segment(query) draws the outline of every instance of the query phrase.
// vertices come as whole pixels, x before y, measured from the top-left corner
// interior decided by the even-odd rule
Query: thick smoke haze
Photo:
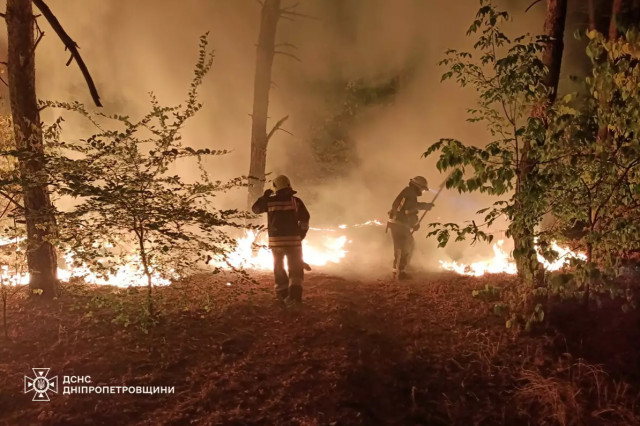
[[[273,174],[287,173],[312,213],[312,226],[332,226],[375,219],[384,221],[391,202],[412,176],[423,174],[435,190],[444,178],[434,167],[435,159],[420,158],[429,145],[444,136],[480,145],[488,138],[481,127],[466,122],[466,108],[473,105],[473,93],[450,83],[439,83],[443,70],[437,64],[447,48],[466,49],[473,43],[464,35],[480,4],[476,0],[301,0],[296,12],[314,17],[280,21],[276,42],[295,44],[295,50],[289,49],[300,61],[278,54],[275,60],[269,113],[271,125],[285,115],[291,116],[284,127],[293,134],[279,132],[270,143],[267,168]],[[232,154],[207,161],[207,168],[216,179],[231,178],[248,173],[255,53],[261,6],[254,0],[49,0],[48,4],[80,48],[99,89],[106,112],[135,116],[144,114],[149,106],[147,93],[153,91],[163,104],[176,104],[185,98],[197,55],[198,37],[209,31],[210,47],[215,50],[214,66],[200,92],[204,107],[188,124],[183,135],[187,144],[199,148],[230,149]],[[342,77],[372,82],[400,74],[399,89],[390,103],[371,107],[360,113],[350,132],[356,144],[356,165],[343,176],[309,176],[318,166],[308,139],[312,117],[325,106],[323,93],[312,86],[315,81],[330,80],[338,71]],[[91,106],[88,90],[76,65],[64,66],[68,57],[60,40],[41,18],[41,25],[46,34],[37,52],[38,94],[41,99],[78,100]],[[356,236],[366,249],[351,254],[351,264],[367,269],[391,269],[391,238],[381,228],[373,228]],[[466,221],[489,201],[486,197],[445,191],[425,221]],[[435,240],[424,240],[425,230],[416,233],[418,248],[415,261],[427,267],[437,266],[437,259],[459,258],[472,253],[464,244],[437,251]],[[522,12],[531,1],[512,1],[504,3],[515,14],[518,25],[511,25],[516,33],[541,32],[544,5],[535,8],[523,18]],[[66,138],[87,137],[93,129],[70,117],[66,125]],[[220,201],[227,207],[245,208],[246,190],[240,189]],[[473,253],[491,253],[490,247],[475,247]],[[55,112],[46,112],[43,118],[51,121]],[[180,172],[189,175],[189,166]]]

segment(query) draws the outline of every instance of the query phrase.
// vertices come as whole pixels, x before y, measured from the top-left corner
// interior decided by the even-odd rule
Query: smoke
[[[420,158],[428,146],[442,137],[457,138],[468,143],[484,144],[488,137],[481,127],[466,122],[466,108],[473,106],[473,93],[439,81],[443,71],[437,64],[447,48],[469,49],[471,41],[464,35],[480,4],[474,0],[302,0],[296,11],[312,18],[301,16],[279,22],[277,41],[294,45],[281,47],[301,60],[277,54],[273,72],[274,83],[270,103],[270,123],[286,115],[291,116],[284,127],[294,135],[278,132],[270,143],[267,169],[274,174],[287,173],[311,212],[313,226],[363,222],[372,219],[384,221],[393,199],[414,175],[424,175],[435,190],[445,177],[434,166],[435,160]],[[209,160],[206,164],[214,178],[226,179],[248,173],[253,77],[260,8],[256,0],[49,0],[49,6],[78,45],[98,87],[107,112],[139,116],[148,110],[148,92],[153,91],[165,105],[184,100],[196,61],[198,37],[209,31],[210,46],[216,51],[213,69],[201,90],[203,110],[188,124],[183,137],[191,147],[233,150],[230,155]],[[362,109],[348,130],[354,144],[356,161],[340,176],[317,176],[318,166],[309,138],[319,112],[327,108],[326,93],[318,89],[318,82],[354,79],[372,83],[394,76],[398,77],[398,88],[391,102]],[[41,18],[41,26],[46,34],[37,51],[38,93],[42,99],[79,100],[90,106],[88,90],[75,63],[66,68],[67,53],[51,28]],[[354,239],[349,265],[356,271],[378,272],[391,269],[391,238],[380,228],[360,228]],[[444,191],[425,221],[461,222],[472,217],[474,212],[492,201],[485,197]],[[447,251],[437,250],[435,240],[424,240],[424,229],[416,234],[418,249],[413,262],[424,267],[436,268],[438,259],[465,256],[468,248],[457,244]],[[517,32],[541,31],[543,8],[536,8],[523,19],[517,15]],[[69,120],[64,134],[70,138],[87,136],[91,129],[78,120]],[[246,192],[239,189],[221,201],[227,207],[244,208]],[[523,11],[529,1],[509,1],[510,10]],[[50,121],[58,112],[46,110],[42,118]],[[472,249],[491,253],[490,247]],[[190,175],[188,166],[181,173]]]

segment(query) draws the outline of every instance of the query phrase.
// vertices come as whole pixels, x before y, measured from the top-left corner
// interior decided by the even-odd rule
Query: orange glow
[[[494,256],[481,261],[474,262],[470,264],[459,263],[454,261],[439,261],[442,269],[455,272],[462,275],[474,276],[478,277],[487,274],[503,273],[510,274],[516,274],[517,270],[516,265],[510,254],[503,249],[504,240],[499,240],[493,247]],[[559,254],[558,259],[551,263],[544,259],[540,253],[538,253],[538,259],[545,269],[549,271],[556,271],[561,269],[572,259],[586,260],[586,256],[582,253],[576,253],[565,247],[560,247],[556,242],[552,242],[552,249]]]

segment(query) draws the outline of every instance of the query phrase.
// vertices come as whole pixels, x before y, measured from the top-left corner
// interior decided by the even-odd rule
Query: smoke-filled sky
[[[486,136],[482,128],[465,122],[466,108],[472,105],[473,93],[459,89],[454,83],[439,83],[443,70],[436,65],[447,48],[469,48],[470,40],[464,35],[478,8],[477,0],[301,0],[297,11],[314,17],[280,21],[276,42],[293,44],[300,62],[278,54],[275,59],[269,116],[272,124],[286,114],[291,117],[284,127],[294,135],[280,132],[270,142],[267,171],[292,175],[294,187],[309,206],[315,225],[361,222],[373,218],[384,220],[393,199],[413,175],[423,174],[436,189],[444,177],[434,168],[434,160],[420,158],[429,145],[444,136],[479,145]],[[200,92],[204,108],[186,127],[184,135],[187,144],[200,148],[231,149],[233,154],[208,161],[208,167],[214,178],[230,178],[248,173],[253,77],[261,5],[256,0],[49,0],[48,4],[77,44],[94,78],[107,112],[136,116],[147,111],[149,90],[155,92],[162,103],[171,104],[184,100],[197,56],[198,38],[207,31],[215,55],[214,66]],[[315,170],[309,139],[310,116],[325,107],[322,94],[312,88],[315,81],[329,80],[338,70],[342,76],[373,81],[411,67],[411,73],[401,80],[399,91],[391,104],[365,109],[350,131],[357,145],[357,165],[344,177],[337,179],[327,176],[323,185],[305,185],[305,170]],[[61,42],[44,21],[40,23],[46,34],[37,51],[38,96],[43,99],[78,100],[91,105],[87,88],[75,63],[65,68],[68,57]],[[430,215],[431,220],[462,221],[487,203],[481,197],[445,192]],[[517,18],[512,27],[517,33],[542,31],[544,2],[524,16],[523,12],[530,1],[512,0],[504,3]],[[67,127],[68,137],[87,137],[89,130],[70,121]],[[229,204],[244,208],[246,192],[239,190],[225,200]],[[428,248],[436,246],[433,241],[420,243]],[[295,1],[282,0],[285,6]]]

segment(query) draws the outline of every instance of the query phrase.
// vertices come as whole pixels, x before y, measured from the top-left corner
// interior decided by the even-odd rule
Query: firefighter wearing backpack
[[[423,194],[423,192],[428,190],[427,180],[422,176],[416,176],[410,180],[408,186],[403,189],[395,199],[389,212],[389,216],[388,227],[391,231],[394,248],[393,274],[395,279],[403,280],[411,277],[405,271],[410,262],[414,248],[414,239],[412,234],[419,229],[419,223],[418,214],[419,210],[423,210],[427,211],[434,207],[432,203],[419,202],[417,198]]]
[[[267,213],[268,224],[269,246],[273,254],[274,264],[275,289],[277,298],[288,304],[299,304],[302,300],[302,287],[304,279],[304,265],[302,250],[302,241],[308,232],[310,215],[303,202],[295,196],[296,192],[292,189],[290,181],[286,176],[282,175],[273,179],[273,190],[267,189],[262,197],[257,200],[252,207],[252,211],[256,214]],[[285,257],[288,265],[288,274],[284,266]]]

